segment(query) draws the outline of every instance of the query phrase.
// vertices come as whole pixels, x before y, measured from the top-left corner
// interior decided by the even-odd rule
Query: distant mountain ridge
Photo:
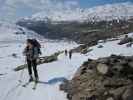
[[[108,4],[104,5],[91,8],[82,9],[82,8],[69,9],[55,10],[52,9],[45,11],[40,12],[28,18],[24,18],[24,20],[28,20],[31,19],[29,20],[44,21],[49,21],[49,20],[54,22],[55,21],[76,21],[80,22],[93,21],[101,21],[105,20],[103,21],[119,20],[127,20],[133,17],[133,3],[129,2],[124,3]]]
[[[48,39],[59,39],[57,40],[66,39],[75,41],[78,43],[89,44],[94,43],[98,40],[100,39],[104,39],[113,37],[127,33],[132,32],[133,32],[133,4],[131,3],[121,3],[117,4],[112,4],[101,6],[96,7],[88,9],[81,9],[77,8],[76,11],[71,9],[66,11],[63,13],[62,11],[54,12],[50,11],[48,15],[47,12],[39,13],[34,15],[30,18],[25,18],[18,21],[17,24],[18,25],[25,27],[28,29],[32,30]]]

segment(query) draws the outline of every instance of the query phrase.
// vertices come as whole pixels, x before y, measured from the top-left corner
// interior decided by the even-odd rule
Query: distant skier
[[[68,51],[66,49],[65,51],[65,56],[69,55],[68,54]]]
[[[23,52],[26,57],[28,68],[29,75],[30,77],[29,82],[34,81],[33,79],[32,72],[32,67],[33,69],[36,83],[38,80],[39,80],[37,68],[37,60],[40,54],[41,54],[41,49],[40,51],[41,46],[37,40],[33,39],[27,39],[27,45],[25,49],[24,48],[24,52]]]
[[[70,50],[69,53],[69,59],[73,58],[72,57],[72,50]]]

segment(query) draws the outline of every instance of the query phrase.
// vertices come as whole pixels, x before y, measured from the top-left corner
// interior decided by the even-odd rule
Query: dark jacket
[[[26,56],[27,60],[36,60],[39,56],[38,48],[36,47],[31,48],[31,49],[27,47],[23,50],[25,51],[22,53]]]

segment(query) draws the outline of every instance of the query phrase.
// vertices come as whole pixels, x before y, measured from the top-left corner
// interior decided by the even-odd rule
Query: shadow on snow
[[[67,79],[64,77],[58,77],[56,78],[50,79],[48,82],[38,81],[38,83],[43,84],[53,85],[57,83],[66,81]]]

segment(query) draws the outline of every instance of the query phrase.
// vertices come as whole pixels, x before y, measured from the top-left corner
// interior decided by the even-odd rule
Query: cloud
[[[73,6],[78,6],[80,4],[75,0],[71,1],[67,1],[67,4]]]
[[[1,0],[0,5],[0,20],[12,20],[17,19],[17,18],[26,16],[26,15],[29,11],[28,17],[31,14],[47,10],[56,10],[67,9],[76,8],[78,5],[78,1],[80,0]]]

